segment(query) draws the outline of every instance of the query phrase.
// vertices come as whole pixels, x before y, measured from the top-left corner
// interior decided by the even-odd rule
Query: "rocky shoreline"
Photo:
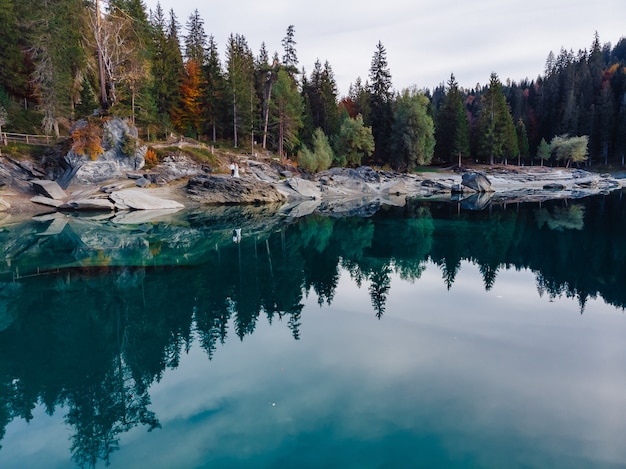
[[[285,212],[292,216],[301,216],[318,211],[324,213],[353,213],[359,210],[369,211],[372,206],[403,205],[408,197],[458,201],[470,209],[481,209],[490,204],[578,198],[622,188],[626,179],[575,169],[539,167],[487,166],[407,174],[362,167],[356,169],[334,168],[314,175],[305,173],[292,166],[280,165],[277,160],[239,157],[240,178],[232,177],[224,171],[217,174],[183,156],[166,158],[164,162],[150,171],[119,170],[117,178],[102,180],[83,178],[70,184],[65,190],[48,178],[45,171],[32,162],[18,162],[5,157],[0,158],[0,208],[7,213],[43,213],[50,211],[118,212],[140,210],[174,210],[199,207],[204,205],[277,203],[285,206]],[[85,174],[90,174],[85,167],[98,162],[87,162],[82,169]],[[93,168],[92,174],[101,174],[101,168]]]

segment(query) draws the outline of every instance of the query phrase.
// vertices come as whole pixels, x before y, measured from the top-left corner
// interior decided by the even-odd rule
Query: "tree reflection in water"
[[[529,269],[535,272],[538,292],[552,298],[564,295],[578,299],[582,314],[587,298],[600,296],[615,308],[625,308],[626,248],[626,213],[619,193],[582,201],[511,205],[480,211],[458,211],[454,204],[410,201],[405,207],[384,207],[372,217],[333,218],[317,215],[290,221],[263,212],[259,217],[249,208],[189,213],[166,222],[126,226],[80,218],[70,219],[57,234],[44,235],[50,226],[36,221],[3,229],[0,236],[6,266],[0,275],[0,438],[13,418],[33,419],[32,410],[41,402],[50,415],[66,406],[65,422],[72,428],[71,453],[76,465],[94,467],[99,460],[108,463],[123,433],[140,424],[150,430],[161,427],[157,417],[150,409],[149,387],[178,363],[196,337],[210,360],[228,337],[230,326],[240,341],[253,332],[262,315],[269,321],[284,321],[296,340],[300,339],[303,297],[314,291],[320,304],[332,304],[342,270],[359,286],[367,285],[374,315],[383,320],[393,274],[412,282],[419,279],[428,261],[440,267],[444,284],[451,290],[463,260],[478,265],[486,291],[493,287],[501,268]],[[232,243],[232,226],[242,226],[241,242]]]

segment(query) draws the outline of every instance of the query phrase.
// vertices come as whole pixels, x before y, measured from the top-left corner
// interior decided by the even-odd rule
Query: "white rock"
[[[184,208],[184,206],[178,202],[150,195],[146,190],[136,189],[127,189],[113,192],[108,196],[114,203],[116,207],[121,210],[131,209],[132,210],[144,210],[177,209]]]

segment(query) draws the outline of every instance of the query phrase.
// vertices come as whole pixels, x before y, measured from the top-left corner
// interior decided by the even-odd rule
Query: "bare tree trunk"
[[[270,82],[269,84],[267,97],[265,107],[264,125],[263,142],[263,149],[266,150],[267,148],[267,134],[268,130],[269,112],[271,96],[272,84],[272,80],[270,77]]]
[[[283,144],[284,140],[284,117],[282,109],[280,109],[279,112],[279,155],[282,162],[284,155],[284,148]]]
[[[134,86],[131,91],[131,122],[134,126],[135,124],[135,91]]]
[[[96,43],[98,59],[99,78],[100,84],[101,100],[100,98],[102,109],[108,109],[108,103],[106,89],[105,74],[101,44],[100,17],[99,0],[96,0],[96,29],[94,33],[96,37]]]
[[[233,96],[233,111],[234,115],[233,120],[234,142],[234,147],[237,148],[237,112],[236,99],[234,95]]]

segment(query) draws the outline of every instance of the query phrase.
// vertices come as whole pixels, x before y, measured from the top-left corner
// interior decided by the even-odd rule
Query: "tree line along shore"
[[[51,0],[40,6],[39,2],[7,0],[0,9],[0,22],[6,26],[0,37],[0,130],[26,133],[67,134],[84,143],[78,146],[88,155],[95,158],[103,147],[98,141],[99,120],[114,116],[126,118],[140,130],[139,138],[148,142],[178,134],[250,154],[262,152],[290,159],[312,173],[336,166],[378,165],[405,172],[426,164],[459,164],[463,162],[567,165],[576,164],[623,166],[626,149],[626,39],[620,39],[616,45],[602,44],[596,32],[588,50],[548,52],[544,73],[535,79],[502,80],[493,72],[487,84],[469,89],[460,87],[454,75],[433,90],[415,87],[395,91],[384,44],[376,43],[367,79],[356,77],[345,96],[340,96],[331,63],[317,61],[311,73],[299,68],[295,25],[289,25],[281,42],[283,50],[270,53],[263,42],[255,54],[242,33],[227,37],[224,58],[219,55],[216,38],[208,32],[197,10],[181,24],[173,9],[165,13],[159,4],[149,12],[142,0],[111,0],[105,5],[77,0]],[[73,124],[87,118],[88,127]]]

